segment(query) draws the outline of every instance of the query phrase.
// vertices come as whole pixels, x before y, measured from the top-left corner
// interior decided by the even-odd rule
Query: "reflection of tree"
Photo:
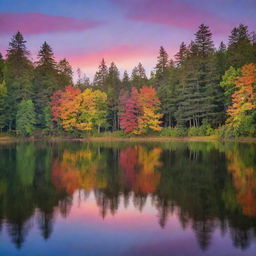
[[[100,214],[104,218],[109,214],[116,214],[122,201],[126,208],[131,202],[137,210],[142,211],[147,202],[152,198],[152,204],[158,211],[158,220],[161,227],[165,229],[168,217],[175,213],[184,229],[189,228],[193,229],[200,247],[205,250],[210,246],[212,234],[217,227],[221,230],[222,234],[230,233],[234,245],[243,249],[248,247],[251,241],[255,239],[256,221],[255,217],[256,193],[256,179],[255,146],[230,146],[230,144],[192,143],[193,144],[177,143],[165,144],[161,147],[149,145],[99,145],[83,143],[75,143],[51,145],[24,143],[0,148],[0,213],[0,223],[7,223],[9,233],[17,247],[21,247],[31,226],[31,218],[35,214],[38,227],[43,237],[48,240],[52,232],[57,213],[66,218],[70,213],[73,202],[73,195],[74,191],[79,191],[79,200],[85,200],[91,191],[93,191]]]
[[[134,147],[129,147],[122,151],[120,155],[120,159],[119,162],[123,172],[125,176],[125,180],[135,193],[141,193],[145,194],[154,192],[159,182],[160,174],[157,170],[161,165],[161,163],[159,159],[162,151],[160,148],[154,148],[150,150],[146,150],[143,146],[136,146]]]
[[[23,143],[18,145],[13,144],[0,149],[1,158],[0,159],[1,163],[0,180],[0,207],[1,219],[5,219],[8,232],[17,248],[21,248],[25,238],[32,226],[31,219],[35,212],[38,214],[38,221],[39,227],[42,232],[43,237],[47,239],[50,235],[52,231],[54,212],[54,208],[63,195],[57,193],[50,181],[49,171],[50,173],[51,150],[43,145],[40,146],[33,143]]]
[[[248,216],[256,216],[256,170],[250,165],[248,166],[243,162],[239,152],[235,151],[236,152],[230,152],[227,154],[228,164],[228,170],[232,175],[234,186],[236,190],[236,197],[242,208],[244,214]],[[255,153],[256,156],[256,150]]]

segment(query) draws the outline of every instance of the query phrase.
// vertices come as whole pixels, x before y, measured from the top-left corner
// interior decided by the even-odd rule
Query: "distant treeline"
[[[114,131],[122,130],[126,133],[137,134],[143,134],[153,131],[167,135],[175,133],[182,134],[184,129],[193,135],[208,135],[216,129],[220,135],[225,137],[240,136],[256,136],[256,130],[256,58],[256,34],[248,32],[248,27],[241,24],[231,31],[227,45],[222,42],[217,50],[214,46],[211,32],[208,26],[201,24],[195,34],[195,39],[187,44],[182,42],[178,52],[172,60],[162,46],[154,69],[148,79],[143,65],[139,63],[132,71],[130,77],[126,70],[121,77],[117,66],[112,62],[108,68],[103,58],[92,82],[78,70],[78,81],[74,84],[72,80],[73,73],[70,65],[66,59],[56,62],[52,49],[45,41],[38,54],[37,62],[32,63],[23,35],[19,32],[11,38],[5,60],[0,54],[0,130],[5,131],[13,131],[25,135],[32,135],[35,130],[43,130],[50,134],[63,131],[79,135],[89,132]]]

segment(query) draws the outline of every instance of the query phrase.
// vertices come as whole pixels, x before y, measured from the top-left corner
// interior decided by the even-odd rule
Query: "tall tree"
[[[229,42],[228,49],[227,53],[228,63],[229,66],[233,66],[234,68],[238,68],[244,65],[244,64],[248,64],[256,61],[256,57],[254,54],[253,47],[253,43],[252,43],[250,34],[248,30],[248,27],[242,24],[238,25],[240,26],[234,28],[231,32],[231,34],[229,37]]]
[[[123,74],[122,83],[122,89],[125,91],[130,91],[131,89],[131,84],[129,76],[127,71],[125,70]]]
[[[7,107],[7,89],[4,81],[2,82],[0,82],[0,131],[1,133],[3,129],[6,125],[7,117],[6,113]]]
[[[64,59],[60,60],[57,66],[58,72],[58,83],[61,88],[64,88],[65,86],[73,84],[72,78],[73,74],[72,68],[70,64],[69,63],[65,57]]]
[[[49,104],[50,98],[54,91],[61,88],[59,84],[57,64],[55,60],[52,48],[45,42],[44,42],[38,54],[38,61],[36,62],[35,75],[35,95],[34,99],[35,103],[35,108],[37,116],[37,123],[39,127],[44,128],[45,126],[44,119],[45,121],[44,112],[44,107]]]
[[[181,71],[181,76],[179,88],[179,96],[178,100],[179,104],[178,110],[176,114],[179,124],[185,124],[189,126],[199,126],[202,122],[205,119],[216,125],[222,122],[224,112],[222,103],[223,99],[223,95],[219,83],[219,76],[216,67],[216,61],[213,55],[214,51],[212,38],[212,34],[208,26],[201,24],[195,36],[196,36],[195,41],[191,43],[189,57]]]
[[[138,66],[135,67],[132,71],[131,80],[132,86],[135,86],[136,88],[140,88],[147,83],[148,80],[146,74],[145,70],[142,64],[140,63],[139,62]]]
[[[17,32],[11,39],[7,53],[7,58],[5,64],[5,73],[4,75],[8,93],[8,111],[8,117],[9,129],[15,128],[14,127],[18,104],[24,99],[27,99],[31,97],[33,93],[33,67],[32,63],[29,58],[29,52],[26,46],[26,42],[20,32]]]
[[[157,58],[157,63],[155,68],[156,72],[156,83],[158,86],[167,82],[168,77],[169,65],[168,55],[164,48],[161,46],[160,48],[159,55]]]
[[[4,79],[4,60],[2,55],[0,51],[0,83],[2,83]]]
[[[104,92],[107,92],[108,97],[109,115],[108,117],[112,131],[115,131],[119,129],[119,120],[118,116],[119,104],[119,98],[121,90],[121,84],[119,71],[117,67],[114,62],[112,62],[109,67],[107,79],[106,78],[107,90]]]
[[[100,64],[97,72],[96,73],[94,78],[93,85],[100,89],[104,91],[106,90],[106,81],[108,74],[108,68],[106,64],[104,59],[103,58]]]
[[[182,64],[183,64],[186,59],[188,55],[188,50],[185,43],[183,41],[181,44],[178,52],[175,56],[175,62],[179,68]]]

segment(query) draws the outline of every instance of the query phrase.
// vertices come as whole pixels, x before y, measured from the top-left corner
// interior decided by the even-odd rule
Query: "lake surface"
[[[172,255],[176,256],[189,255],[195,256],[206,255],[219,256],[256,255],[256,144],[237,143],[201,142],[186,143],[182,142],[162,143],[106,143],[69,142],[53,143],[34,142],[36,143],[0,144],[0,255],[109,255]]]

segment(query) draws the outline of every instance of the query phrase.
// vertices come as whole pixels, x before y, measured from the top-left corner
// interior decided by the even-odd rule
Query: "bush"
[[[188,136],[209,136],[214,134],[214,130],[206,120],[204,120],[201,126],[197,127],[190,127],[188,130]]]
[[[187,130],[186,128],[178,127],[172,128],[168,127],[170,128],[163,128],[160,132],[160,136],[163,137],[183,137],[187,136]]]
[[[232,138],[236,137],[235,134],[234,130],[231,127],[227,126],[223,125],[225,126],[222,126],[215,130],[215,134],[217,137],[222,139],[223,138]]]

